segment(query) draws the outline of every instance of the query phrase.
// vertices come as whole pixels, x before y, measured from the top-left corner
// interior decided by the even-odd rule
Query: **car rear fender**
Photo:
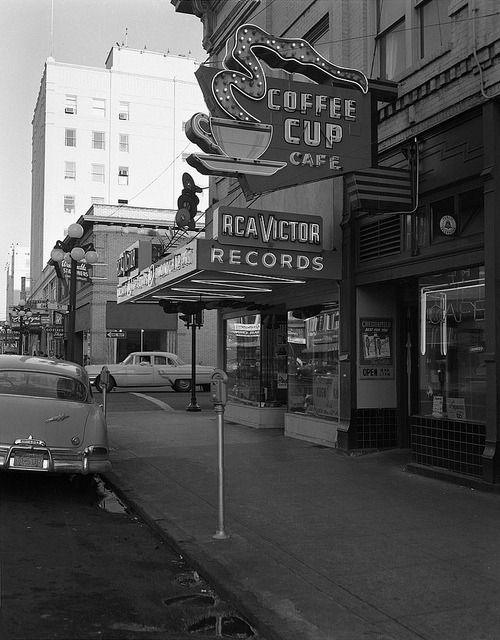
[[[55,401],[51,399],[36,397],[24,397],[21,404],[17,396],[1,395],[0,442],[4,444],[12,443],[19,438],[26,438],[30,435],[34,438],[44,441],[48,447],[77,447],[81,443],[85,442],[90,405],[89,403],[81,403],[62,400]],[[90,410],[91,415],[95,410]],[[96,406],[97,410],[101,410]]]

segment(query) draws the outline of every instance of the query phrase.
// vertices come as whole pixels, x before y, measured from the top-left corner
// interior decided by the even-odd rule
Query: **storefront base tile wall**
[[[398,446],[397,435],[397,408],[364,408],[357,410],[357,448],[366,449],[394,448]]]
[[[242,404],[228,403],[225,409],[225,419],[255,428],[261,429],[272,428],[283,428],[284,413],[285,409],[279,408],[257,407]]]
[[[301,439],[328,447],[337,448],[337,429],[338,423],[325,420],[321,420],[316,417],[295,413],[287,413],[285,416],[285,430],[284,435],[298,439]]]
[[[414,463],[436,467],[467,476],[481,477],[483,468],[482,457],[486,440],[486,430],[484,424],[413,416],[411,428],[411,458]]]

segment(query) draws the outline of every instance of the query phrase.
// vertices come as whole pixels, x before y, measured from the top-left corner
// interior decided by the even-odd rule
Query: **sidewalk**
[[[225,448],[225,530],[231,536],[226,540],[213,540],[218,524],[218,500],[217,417],[214,412],[156,411],[122,413],[108,412],[113,468],[107,477],[113,488],[150,520],[189,563],[214,585],[269,640],[458,640],[500,640],[500,496],[405,472],[404,467],[409,460],[408,452],[399,450],[354,457],[342,455],[332,450],[283,436],[279,430],[256,430],[224,420]]]

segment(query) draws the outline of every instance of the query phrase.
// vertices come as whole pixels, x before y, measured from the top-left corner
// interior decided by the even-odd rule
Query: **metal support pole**
[[[76,286],[77,266],[77,262],[71,257],[70,283],[69,288],[69,302],[68,325],[68,330],[67,343],[68,347],[67,360],[73,362],[75,357],[75,339],[76,317]]]
[[[186,410],[189,411],[200,411],[201,407],[197,404],[196,391],[196,330],[195,317],[193,314],[192,319],[192,323],[191,327],[192,331],[192,363],[191,386],[191,401]]]
[[[103,412],[105,417],[106,417],[107,407],[107,384],[102,387],[103,405]]]
[[[225,532],[224,521],[224,436],[224,406],[221,404],[216,404],[214,410],[217,414],[218,418],[218,528],[216,532],[212,537],[221,540],[229,538],[229,535]]]
[[[24,354],[23,353],[23,331],[24,329],[23,324],[24,326],[23,318],[21,315],[19,318],[20,323],[19,330],[18,353],[20,355]]]

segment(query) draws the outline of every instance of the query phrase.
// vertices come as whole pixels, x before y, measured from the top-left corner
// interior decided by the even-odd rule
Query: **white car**
[[[153,351],[131,352],[122,363],[105,365],[109,371],[109,382],[107,386],[107,392],[116,387],[151,387],[170,386],[176,391],[182,391],[186,392],[191,390],[192,366],[183,362],[177,355],[169,352]],[[211,377],[215,370],[213,366],[196,365],[196,385],[202,386],[204,390],[210,390],[210,383]],[[100,375],[104,365],[87,365],[85,368],[89,376],[90,380],[98,391],[102,391],[102,385]]]
[[[41,472],[88,476],[97,473],[104,473],[111,470],[106,419],[102,409],[93,397],[88,377],[83,368],[77,364],[38,357],[14,355],[0,355],[0,472]]]

